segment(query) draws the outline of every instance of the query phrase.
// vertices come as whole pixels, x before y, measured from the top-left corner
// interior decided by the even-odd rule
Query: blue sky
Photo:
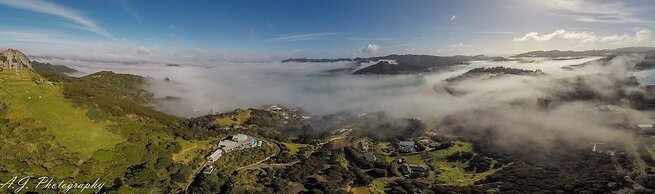
[[[120,58],[135,60],[168,59],[179,57],[237,60],[264,59],[286,57],[342,57],[369,56],[402,53],[445,55],[466,54],[510,54],[533,50],[564,49],[580,50],[632,46],[654,46],[651,31],[655,24],[655,4],[648,0],[619,1],[553,0],[418,0],[374,0],[365,1],[343,0],[317,1],[230,1],[116,0],[96,0],[90,1],[68,0],[0,0],[0,46],[23,49],[34,55],[44,55],[111,59]]]

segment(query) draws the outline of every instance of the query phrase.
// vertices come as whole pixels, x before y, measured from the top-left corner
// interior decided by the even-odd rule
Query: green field
[[[467,166],[467,163],[457,162],[448,162],[446,158],[451,155],[457,152],[470,152],[474,153],[473,149],[472,144],[467,142],[455,141],[453,145],[447,149],[433,151],[428,154],[429,158],[425,161],[432,167],[441,171],[441,173],[435,175],[437,180],[442,181],[448,184],[455,185],[468,185],[473,183],[493,173],[497,170],[492,169],[488,171],[480,173],[467,172],[463,169]]]
[[[189,141],[179,138],[175,140],[180,144],[181,148],[181,151],[177,153],[172,154],[172,160],[176,162],[181,162],[179,163],[187,164],[191,161],[196,158],[200,158],[204,157],[201,154],[205,151],[210,150],[210,144],[211,140],[199,141]]]
[[[102,149],[110,150],[118,143],[125,141],[120,135],[112,133],[105,129],[107,123],[93,121],[86,116],[87,110],[73,107],[71,103],[64,98],[60,86],[44,83],[39,85],[35,84],[34,79],[40,79],[39,75],[30,71],[23,71],[18,74],[13,71],[8,70],[0,72],[0,100],[8,104],[7,116],[14,121],[25,121],[25,118],[33,122],[21,123],[27,126],[36,127],[43,127],[47,128],[48,132],[56,137],[56,141],[66,147],[67,151],[79,153],[82,159],[92,156],[95,151]]]
[[[417,155],[401,156],[407,163],[421,165],[425,165],[425,163],[421,157],[420,155],[416,154]]]
[[[375,180],[368,185],[364,187],[358,187],[351,189],[351,193],[356,194],[384,194],[385,184],[382,182],[378,180]]]
[[[377,143],[376,146],[377,149],[380,150],[381,150],[388,147],[390,143],[391,142],[380,142],[382,143]]]
[[[299,152],[300,148],[309,146],[308,144],[304,144],[290,143],[285,143],[287,142],[283,143],[289,150],[290,154],[294,155]]]
[[[235,114],[226,115],[223,117],[216,119],[215,123],[221,126],[238,125],[243,124],[251,115],[251,111],[249,110],[237,110]]]

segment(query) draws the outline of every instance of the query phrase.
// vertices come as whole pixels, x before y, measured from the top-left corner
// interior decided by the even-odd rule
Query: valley
[[[0,75],[4,142],[8,145],[21,145],[22,152],[14,152],[8,147],[3,147],[0,152],[11,154],[0,157],[3,161],[11,161],[17,158],[28,163],[7,162],[0,167],[4,169],[25,169],[21,171],[4,170],[1,177],[8,178],[13,174],[27,172],[77,181],[89,181],[98,176],[105,184],[101,192],[131,193],[136,192],[194,193],[413,193],[429,191],[466,193],[485,192],[512,192],[527,193],[548,190],[559,192],[619,192],[648,191],[655,180],[652,128],[649,117],[639,115],[641,110],[651,110],[650,95],[642,96],[622,92],[625,87],[641,87],[629,81],[617,81],[607,88],[616,88],[616,95],[609,96],[594,90],[565,90],[581,83],[557,76],[555,82],[574,83],[561,86],[549,97],[532,98],[533,102],[509,101],[502,107],[509,108],[509,112],[489,113],[485,106],[453,112],[437,122],[430,119],[404,118],[383,112],[367,112],[359,110],[347,110],[325,115],[315,115],[300,108],[290,108],[283,105],[267,105],[256,108],[241,108],[226,112],[211,112],[205,115],[188,118],[170,115],[152,108],[160,98],[148,90],[150,84],[157,83],[153,78],[103,71],[80,77],[72,77],[46,63],[40,63],[38,71],[4,69]],[[619,135],[619,139],[600,139],[589,136],[590,140],[572,141],[550,134],[513,139],[509,144],[502,142],[504,136],[514,134],[501,125],[488,125],[486,119],[509,120],[502,115],[517,111],[527,111],[531,114],[543,114],[546,118],[563,109],[562,105],[579,103],[590,99],[601,100],[585,113],[601,117],[615,117],[600,123],[613,128],[598,132]],[[448,76],[433,88],[437,95],[467,96],[487,94],[467,88],[468,82],[480,80],[490,82],[519,78],[535,82],[570,70],[563,64],[545,71],[520,69],[521,63],[511,61],[509,67],[499,66],[493,67],[481,66],[479,62],[470,64],[470,70],[457,70],[459,76]],[[594,75],[576,75],[578,79],[594,79]],[[51,156],[48,160],[40,161],[32,156]],[[250,139],[256,143],[239,146]],[[538,122],[528,120],[527,127]]]
[[[134,0],[0,0],[0,194],[409,194],[655,194],[655,11],[653,0],[496,0],[256,1],[176,0],[156,1]]]

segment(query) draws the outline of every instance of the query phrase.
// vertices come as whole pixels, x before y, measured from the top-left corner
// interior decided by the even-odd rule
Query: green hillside
[[[22,71],[17,74],[11,71],[2,71],[0,78],[0,99],[7,104],[8,108],[6,113],[9,119],[14,120],[22,120],[26,119],[32,121],[25,124],[37,127],[43,127],[56,137],[57,141],[63,145],[70,152],[78,152],[82,158],[90,157],[93,152],[100,149],[110,149],[119,143],[125,141],[125,138],[105,130],[107,123],[103,122],[94,122],[85,115],[88,110],[80,108],[74,108],[71,103],[66,100],[62,94],[60,86],[44,83],[37,85],[34,80],[42,79],[39,75],[29,71]]]
[[[18,74],[12,70],[0,71],[0,138],[3,142],[0,152],[0,182],[5,182],[16,176],[52,177],[60,180],[74,182],[92,182],[98,178],[105,184],[102,193],[180,193],[205,161],[204,156],[208,153],[206,141],[189,141],[176,138],[174,131],[184,130],[177,125],[179,118],[156,111],[147,105],[152,94],[140,88],[146,79],[139,76],[101,72],[79,78],[66,76],[61,74],[47,74],[41,75],[25,69]],[[20,192],[36,191],[43,192],[33,186]],[[191,152],[182,147],[200,148]]]

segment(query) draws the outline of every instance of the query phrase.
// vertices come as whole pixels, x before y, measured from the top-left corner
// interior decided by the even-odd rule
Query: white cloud
[[[458,44],[454,44],[449,47],[453,48],[457,48],[468,47],[472,47],[472,45],[468,45],[463,43],[456,43]]]
[[[360,53],[375,53],[379,50],[380,46],[379,45],[369,44],[368,45],[361,48],[359,50]]]
[[[651,24],[654,22],[649,19],[644,19],[637,16],[640,9],[636,8],[630,7],[621,1],[613,1],[606,3],[596,1],[578,0],[552,0],[548,1],[543,1],[545,5],[558,12],[550,15],[572,18],[570,19],[581,22],[606,23],[628,23]]]
[[[515,32],[505,31],[479,31],[474,33],[481,34],[487,34],[504,35],[513,35],[517,34]]]
[[[594,32],[582,31],[568,31],[561,29],[544,35],[537,32],[530,32],[520,37],[516,37],[511,41],[516,42],[527,42],[531,41],[538,42],[561,41],[561,40],[568,41],[572,41],[577,44],[586,45],[605,46],[609,45],[618,46],[649,46],[653,44],[652,34],[650,30],[646,29],[637,30],[634,34],[618,34],[602,35]]]
[[[345,40],[358,41],[384,41],[397,40],[397,38],[381,37],[346,37]]]
[[[459,17],[456,15],[452,15],[450,18],[451,21],[453,21],[457,19]]]
[[[638,31],[633,36],[629,34],[615,35],[606,36],[600,39],[600,42],[613,44],[614,45],[636,44],[645,44],[652,43],[651,31],[647,29],[643,29]]]
[[[592,33],[584,31],[568,31],[560,29],[551,33],[541,35],[537,32],[532,32],[528,33],[521,37],[517,37],[513,39],[514,42],[531,41],[549,41],[554,39],[575,40],[579,40],[582,42],[595,42],[598,38]]]
[[[135,9],[132,5],[128,0],[116,0],[115,2],[117,3],[119,7],[127,12],[132,17],[137,21],[140,22],[142,22],[140,15],[137,13]]]
[[[75,27],[108,37],[112,37],[111,34],[104,29],[100,27],[93,21],[85,17],[80,14],[75,10],[68,8],[49,2],[42,0],[22,0],[18,1],[14,0],[0,0],[0,4],[21,9],[23,9],[40,13],[52,15],[64,18],[69,20],[74,23],[73,27]]]
[[[341,33],[329,32],[323,32],[321,33],[314,33],[302,34],[286,35],[282,35],[274,38],[268,39],[271,41],[299,41],[318,40],[322,40],[334,35],[338,35]]]
[[[21,50],[31,57],[37,56],[46,57],[59,57],[78,60],[91,61],[107,61],[133,63],[135,62],[140,63],[144,62],[153,63],[171,63],[197,65],[207,65],[216,63],[217,61],[224,62],[243,62],[280,60],[291,57],[292,52],[244,52],[212,50],[195,47],[186,47],[182,46],[170,47],[140,45],[128,40],[121,39],[99,40],[88,40],[68,35],[62,32],[47,30],[6,30],[0,29],[0,48],[13,48]]]

